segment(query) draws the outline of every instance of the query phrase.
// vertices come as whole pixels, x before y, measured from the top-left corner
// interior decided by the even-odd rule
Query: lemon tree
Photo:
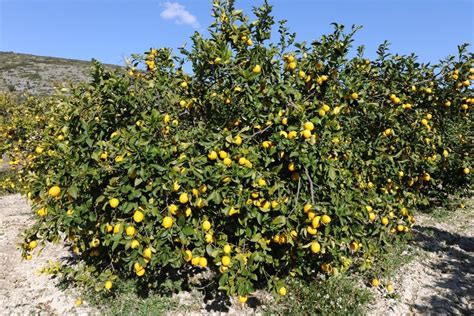
[[[84,263],[75,269],[65,266],[60,270],[74,280],[97,290],[113,291],[116,279],[132,279],[138,285],[158,289],[173,269],[212,269],[221,290],[243,302],[258,288],[265,287],[282,296],[287,294],[286,277],[302,277],[309,280],[318,273],[333,275],[357,269],[370,269],[375,255],[383,251],[385,245],[404,238],[415,220],[413,211],[435,197],[470,189],[472,158],[468,145],[473,132],[470,113],[474,99],[471,87],[473,56],[466,46],[459,46],[459,54],[433,66],[419,62],[415,55],[403,56],[389,54],[387,42],[381,45],[374,60],[365,59],[363,47],[358,47],[355,57],[348,56],[357,27],[346,32],[342,25],[334,24],[334,32],[310,43],[298,43],[282,21],[277,24],[277,41],[272,41],[271,31],[276,26],[269,3],[254,9],[255,21],[234,7],[234,1],[213,1],[213,22],[206,37],[199,33],[192,35],[190,48],[182,48],[180,58],[167,49],[151,49],[143,55],[134,55],[124,69],[108,70],[96,61],[90,83],[77,85],[43,102],[48,123],[38,126],[23,149],[13,154],[22,168],[19,176],[23,193],[31,199],[36,218],[35,226],[25,231],[23,255],[30,255],[39,242],[65,240]]]

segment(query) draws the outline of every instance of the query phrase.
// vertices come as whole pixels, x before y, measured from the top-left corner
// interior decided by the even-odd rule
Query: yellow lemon
[[[110,290],[112,287],[112,281],[109,280],[104,283],[104,287],[106,290]]]
[[[192,257],[191,262],[192,265],[198,265],[199,263],[200,257]]]
[[[141,223],[139,222],[143,221],[144,217],[144,213],[139,210],[136,210],[134,213],[133,218],[136,223]]]
[[[369,220],[374,221],[375,221],[376,217],[375,213],[371,212],[368,214]]]
[[[139,246],[139,241],[135,239],[135,240],[132,241],[130,245],[131,248],[134,249],[138,248]]]
[[[204,257],[200,257],[199,260],[199,265],[202,267],[207,267],[207,265],[208,263],[206,258]]]
[[[223,256],[221,260],[222,265],[227,267],[228,266],[230,265],[231,259],[229,256]]]
[[[311,138],[312,134],[310,130],[303,130],[301,134],[302,134],[303,138],[307,139]]]
[[[226,254],[230,254],[231,252],[231,246],[228,244],[226,244],[223,248],[223,252]]]
[[[254,66],[252,70],[253,73],[256,74],[262,73],[261,72],[261,66],[257,64],[257,65]]]
[[[246,303],[248,299],[248,297],[246,296],[238,296],[238,301],[241,303]]]
[[[119,200],[116,198],[111,198],[109,201],[109,205],[113,208],[114,208],[118,207],[119,203]]]
[[[34,241],[30,241],[28,245],[29,249],[32,250],[36,248],[38,243],[37,242],[36,240],[32,240]]]
[[[126,234],[127,236],[131,236],[135,235],[136,231],[136,230],[134,226],[127,226],[126,230]]]
[[[162,226],[167,229],[171,227],[173,225],[173,221],[172,217],[167,216],[163,218],[162,222]]]
[[[287,289],[284,287],[280,287],[278,291],[279,295],[284,296],[287,294]]]
[[[208,220],[204,220],[206,221],[203,221],[202,226],[203,230],[205,231],[209,231],[211,228],[211,224]]]
[[[307,213],[312,209],[312,205],[308,203],[304,205],[303,209],[305,213]]]
[[[59,186],[52,186],[49,190],[48,192],[50,196],[55,197],[59,196],[59,195],[61,191],[61,190]]]
[[[319,243],[320,242],[314,241],[311,244],[311,251],[314,253],[319,253],[321,249],[321,247]]]
[[[180,203],[184,204],[188,202],[189,200],[188,194],[186,193],[181,193],[179,197],[179,199]]]
[[[116,234],[118,234],[119,233],[121,228],[121,224],[119,223],[115,225],[113,229],[113,233]]]
[[[466,167],[466,168],[463,169],[463,173],[466,175],[468,175],[470,173],[470,169]]]
[[[216,160],[218,156],[217,152],[215,151],[211,151],[210,153],[209,151],[208,158],[211,160]]]
[[[394,292],[394,288],[392,284],[390,284],[390,283],[386,285],[386,289],[388,293],[390,293]]]
[[[372,278],[371,285],[374,287],[378,287],[380,285],[380,281],[378,279],[374,278],[373,280]]]
[[[327,225],[328,224],[331,222],[331,218],[327,215],[326,214],[321,217],[321,221],[322,223]]]
[[[353,241],[350,245],[350,249],[355,252],[359,249],[359,244],[357,242]]]
[[[191,250],[186,250],[185,252],[185,256],[184,258],[186,262],[188,262],[192,260],[193,258],[193,256]]]
[[[229,158],[227,157],[223,159],[223,161],[224,165],[229,166],[232,164],[232,160]]]
[[[388,225],[389,221],[387,217],[383,217],[381,220],[381,221],[384,226]]]
[[[314,125],[313,123],[308,121],[309,122],[305,122],[303,126],[305,130],[309,130],[310,131],[314,130]]]

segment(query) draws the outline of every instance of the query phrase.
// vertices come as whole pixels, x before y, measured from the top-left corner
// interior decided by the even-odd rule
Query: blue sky
[[[194,31],[199,30],[204,32],[211,21],[211,0],[0,0],[0,50],[88,60],[95,58],[107,63],[123,64],[125,58],[133,53],[141,53],[152,47],[170,47],[174,49],[187,42]],[[363,29],[356,36],[356,45],[365,44],[368,58],[374,57],[377,46],[386,39],[392,43],[392,52],[404,54],[415,52],[422,61],[434,62],[448,55],[456,53],[457,45],[466,42],[472,43],[474,36],[474,1],[470,0],[276,0],[270,0],[277,20],[286,18],[291,31],[297,32],[297,40],[310,41],[331,30],[330,22],[342,23],[348,26],[353,24],[364,25]],[[249,13],[252,6],[259,5],[264,1],[237,0],[235,5]]]

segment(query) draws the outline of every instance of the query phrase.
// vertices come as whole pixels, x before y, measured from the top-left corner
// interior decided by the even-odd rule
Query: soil
[[[395,294],[387,295],[382,289],[376,290],[377,299],[367,313],[374,315],[427,314],[472,314],[474,298],[474,221],[472,199],[467,208],[458,210],[440,219],[429,215],[418,215],[418,224],[414,227],[416,258],[401,268],[393,282],[395,289]],[[59,314],[98,314],[95,310],[87,306],[87,302],[76,308],[75,301],[80,297],[71,290],[65,291],[59,289],[55,281],[47,275],[38,273],[39,268],[46,266],[49,260],[57,261],[69,255],[67,249],[60,245],[48,245],[39,255],[35,253],[33,260],[27,261],[22,259],[18,249],[19,233],[32,223],[30,206],[19,194],[0,197],[0,262],[2,268],[0,272],[0,310],[5,314],[16,314],[20,315],[33,313],[42,315]],[[232,307],[230,311],[237,312]]]

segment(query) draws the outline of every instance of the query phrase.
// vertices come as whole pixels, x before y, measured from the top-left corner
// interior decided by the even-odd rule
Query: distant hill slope
[[[88,80],[90,71],[91,62],[87,61],[60,58],[39,56],[9,52],[0,52],[0,92],[12,92],[21,93],[26,92],[31,94],[40,95],[49,94],[54,91],[54,85],[59,83],[72,82],[78,82]],[[107,65],[111,67],[118,67],[120,66]]]

